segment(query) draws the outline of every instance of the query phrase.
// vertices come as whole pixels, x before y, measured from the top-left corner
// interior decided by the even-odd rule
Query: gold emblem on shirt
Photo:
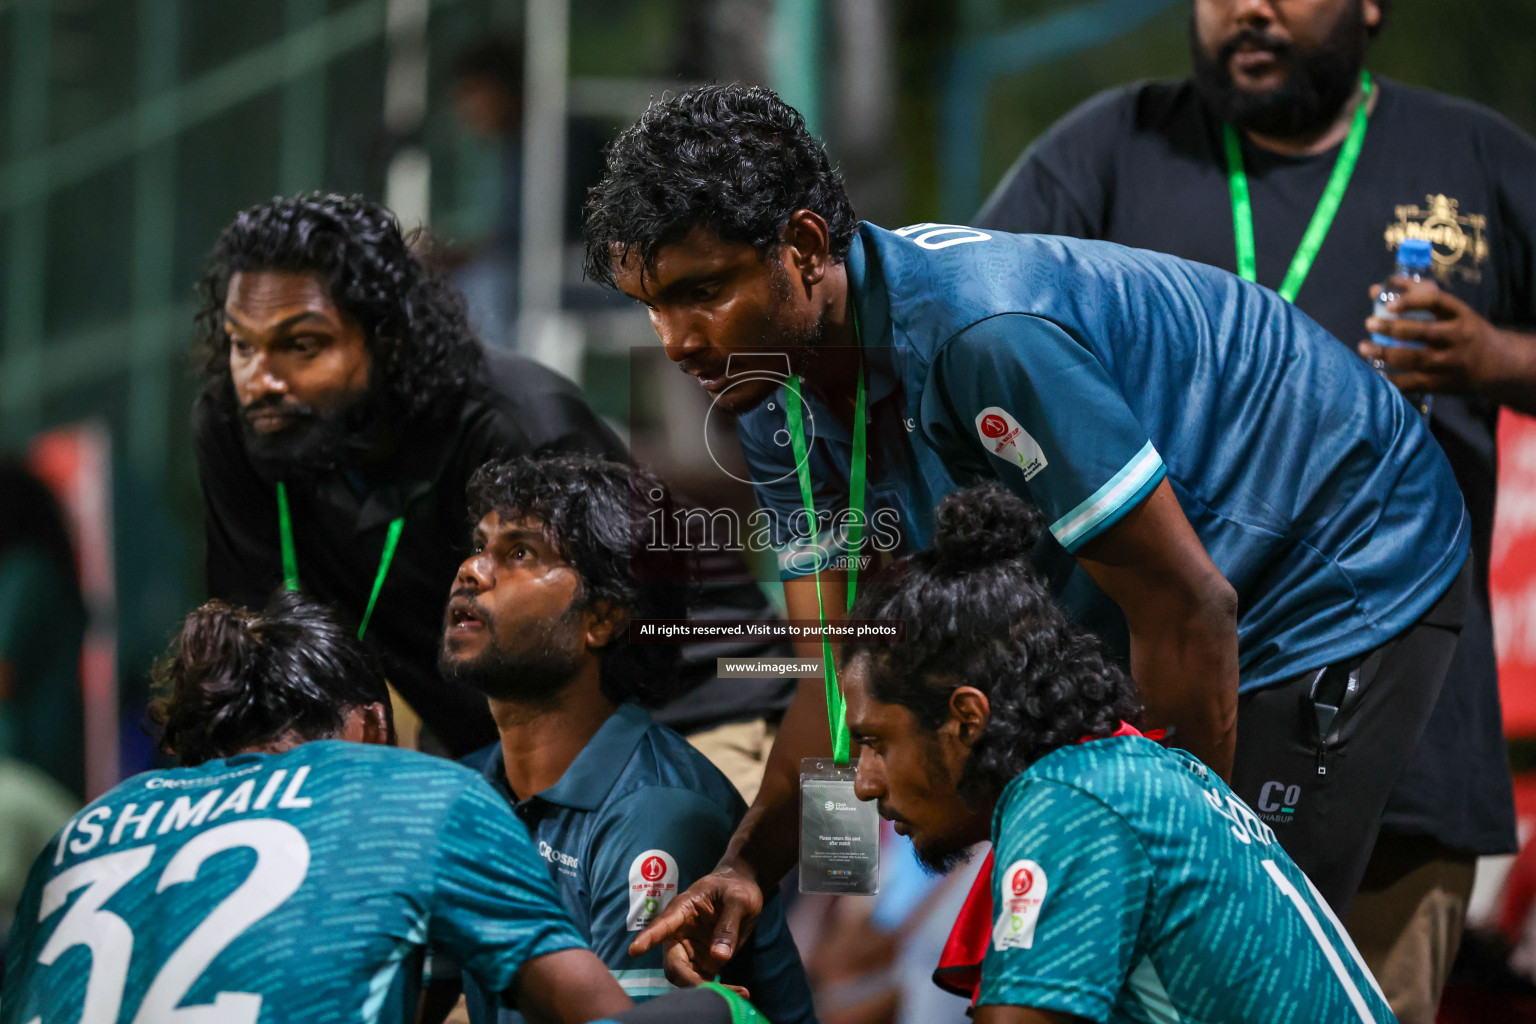
[[[1485,234],[1486,216],[1482,214],[1464,214],[1459,211],[1459,201],[1441,193],[1425,196],[1426,206],[1402,205],[1395,207],[1396,222],[1385,228],[1384,239],[1388,248],[1394,250],[1406,238],[1428,239],[1432,245],[1435,276],[1445,285],[1457,277],[1471,284],[1481,280],[1481,265],[1488,259],[1489,249]]]

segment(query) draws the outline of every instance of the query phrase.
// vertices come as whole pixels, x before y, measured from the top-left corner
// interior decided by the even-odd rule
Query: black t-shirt
[[[1432,239],[1438,282],[1497,325],[1527,329],[1536,322],[1536,143],[1502,118],[1478,105],[1378,78],[1380,91],[1354,175],[1295,304],[1349,346],[1365,338],[1371,285],[1391,275],[1397,243],[1406,235]],[[1072,235],[1157,250],[1235,271],[1237,258],[1221,126],[1187,82],[1138,84],[1101,93],[1072,112],[1026,150],[974,221],[979,226],[1008,231]],[[1387,810],[1389,828],[1432,835],[1448,844],[1483,854],[1514,849],[1513,816],[1499,707],[1487,584],[1496,486],[1496,405],[1482,398],[1435,397],[1431,426],[1452,464],[1471,516],[1476,587],[1467,625],[1429,732],[1419,746]],[[1260,285],[1279,287],[1324,189],[1340,150],[1300,158],[1274,154],[1244,142]]]
[[[482,693],[442,678],[436,670],[444,610],[456,569],[468,554],[470,530],[466,494],[467,479],[484,462],[521,455],[564,452],[629,457],[621,440],[595,416],[571,381],[528,359],[504,353],[487,353],[484,374],[460,401],[411,426],[384,479],[367,484],[334,472],[313,485],[288,487],[298,573],[304,590],[359,621],[372,591],[389,522],[403,514],[405,523],[365,639],[385,655],[391,682],[455,758],[492,742],[497,734]],[[211,596],[259,609],[283,581],[275,488],[256,474],[247,456],[232,402],[204,393],[193,408],[194,441],[205,502],[208,592]],[[767,644],[712,645],[684,645],[679,683],[687,695],[655,713],[658,719],[686,731],[753,717],[777,717],[791,699],[796,680],[719,680],[713,658],[787,653]],[[690,615],[712,618],[768,619],[775,614],[737,555],[710,553],[704,578],[690,597]]]

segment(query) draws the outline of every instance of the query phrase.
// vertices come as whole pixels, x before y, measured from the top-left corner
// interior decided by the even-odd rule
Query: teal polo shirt
[[[540,793],[520,798],[507,783],[499,743],[464,758],[464,763],[481,771],[528,830],[576,927],[632,999],[643,1000],[669,991],[660,947],[634,959],[627,947],[673,897],[713,869],[746,808],[735,788],[698,750],[635,703],[622,704],[591,739],[557,783]],[[810,990],[776,895],[768,897],[749,946],[738,953],[720,979],[747,988],[760,1012],[775,1024],[814,1022]],[[511,1010],[496,1010],[468,977],[465,986],[471,1019],[477,1024],[518,1019]]]
[[[864,222],[853,241],[846,267],[868,371],[869,526],[856,553],[839,523],[849,501],[851,443],[833,411],[807,388],[807,459],[817,522],[808,529],[782,392],[737,419],[738,437],[787,580],[881,547],[887,537],[919,550],[931,535],[933,503],[955,487],[995,479],[1041,511],[1050,530],[1032,552],[1033,565],[1071,615],[1124,655],[1129,640],[1122,613],[1073,556],[1136,507],[1165,479],[1207,553],[1238,594],[1240,687],[1246,692],[1371,649],[1403,633],[1441,597],[1468,558],[1470,527],[1450,463],[1415,411],[1389,383],[1287,301],[1230,273],[1173,257],[1102,242],[925,224],[890,232]]]

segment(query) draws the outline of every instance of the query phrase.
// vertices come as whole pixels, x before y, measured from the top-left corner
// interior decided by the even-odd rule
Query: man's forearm
[[[1149,728],[1173,727],[1172,744],[1193,753],[1226,779],[1230,779],[1235,751],[1238,674],[1238,654],[1235,614],[1229,613],[1220,601],[1180,618],[1131,626],[1131,668],[1146,709],[1142,722]]]

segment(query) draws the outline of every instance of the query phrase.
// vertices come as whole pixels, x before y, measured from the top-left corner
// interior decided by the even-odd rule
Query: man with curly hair
[[[627,628],[633,620],[681,618],[676,551],[647,544],[652,515],[671,511],[667,489],[644,469],[590,456],[567,455],[487,464],[471,478],[472,553],[457,570],[444,620],[440,661],[443,677],[486,694],[501,742],[467,758],[511,806],[531,834],[578,929],[631,997],[641,1001],[669,991],[659,950],[631,959],[629,942],[679,890],[712,869],[746,807],[727,779],[680,735],[653,720],[649,712],[672,696],[676,646],[636,640]],[[813,1023],[809,987],[777,899],[769,899],[752,942],[722,975],[727,984],[745,986],[768,1019],[778,1024]],[[471,982],[466,984],[472,1020],[479,1024],[495,1019],[495,1008]]]
[[[453,286],[413,252],[389,210],[359,197],[313,194],[272,200],[241,212],[213,247],[196,324],[206,384],[193,412],[193,429],[206,513],[209,596],[260,607],[276,585],[300,588],[338,608],[386,657],[391,683],[449,753],[459,757],[496,737],[482,697],[469,687],[441,679],[436,669],[443,586],[465,554],[465,486],[473,471],[488,460],[538,452],[585,452],[627,458],[624,445],[587,405],[575,385],[535,362],[512,354],[481,351]],[[677,721],[691,732],[733,722],[776,717],[789,697],[781,681],[718,680],[712,653],[685,659],[680,671],[688,698]],[[731,582],[722,571],[700,594],[701,612],[752,619],[772,616],[755,584]]]
[[[860,750],[854,792],[873,801],[933,870],[948,871],[974,844],[990,839],[997,868],[991,874],[982,944],[936,980],[974,998],[976,1024],[1067,1024],[1072,1021],[1220,1021],[1237,1024],[1327,1021],[1392,1024],[1394,1017],[1329,904],[1279,845],[1274,832],[1203,763],[1182,751],[1160,749],[1125,721],[1137,712],[1136,684],[1103,653],[1097,640],[1067,617],[1027,559],[1043,517],[995,483],[947,497],[939,509],[934,547],[908,559],[893,588],[861,596],[853,617],[906,621],[907,641],[900,645],[851,643],[844,649],[849,729]]]

